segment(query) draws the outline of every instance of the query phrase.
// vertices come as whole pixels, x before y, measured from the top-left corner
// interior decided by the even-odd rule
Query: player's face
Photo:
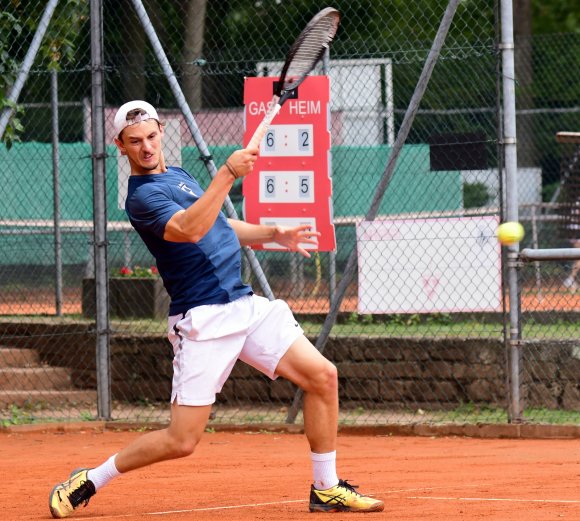
[[[162,150],[161,144],[163,133],[163,129],[154,118],[127,127],[123,130],[122,137],[122,141],[116,138],[115,142],[122,154],[128,157],[131,167],[132,174],[148,174],[159,173],[163,171],[161,166]]]

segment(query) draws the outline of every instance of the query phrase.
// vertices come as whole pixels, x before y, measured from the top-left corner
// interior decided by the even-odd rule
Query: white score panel
[[[316,219],[308,217],[303,218],[295,217],[297,218],[277,217],[266,217],[264,218],[260,218],[260,224],[268,226],[280,225],[286,227],[294,227],[302,225],[308,225],[314,231],[316,231]],[[286,250],[286,248],[276,243],[272,242],[263,244],[264,248],[273,250],[277,249],[282,250]],[[300,246],[306,250],[317,250],[317,245],[304,243],[300,243]]]
[[[266,157],[301,156],[313,156],[313,125],[309,124],[289,125],[272,125],[264,137],[260,145],[260,155]]]
[[[259,203],[314,203],[314,171],[260,171],[259,196]]]
[[[357,224],[357,245],[359,268],[359,293],[358,312],[363,313],[421,313],[444,312],[497,311],[501,309],[501,251],[495,233],[498,223],[497,217],[492,216],[431,219],[367,221]]]

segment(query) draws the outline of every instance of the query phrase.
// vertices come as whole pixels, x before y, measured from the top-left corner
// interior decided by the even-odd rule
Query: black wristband
[[[239,178],[240,177],[236,170],[230,165],[229,161],[226,161],[225,165],[235,180]]]

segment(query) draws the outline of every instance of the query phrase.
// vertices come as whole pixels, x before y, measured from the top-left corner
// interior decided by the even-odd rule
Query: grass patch
[[[503,325],[499,323],[482,323],[475,320],[449,323],[426,322],[416,323],[383,322],[377,323],[345,323],[335,324],[330,335],[339,336],[382,336],[400,338],[499,338],[503,338]],[[524,323],[522,327],[522,339],[549,339],[564,340],[574,338],[580,338],[580,322],[567,322],[560,321],[550,324]],[[321,330],[321,324],[307,321],[300,324],[308,335],[318,335]]]
[[[452,314],[417,315],[388,315],[379,318],[368,315],[360,315],[353,313],[345,319],[342,316],[340,321],[333,325],[331,336],[359,336],[407,338],[503,338],[503,324],[497,320],[492,321],[477,317],[458,321]],[[565,340],[580,338],[580,320],[556,320],[551,323],[540,323],[524,317],[522,325],[522,339],[544,339]],[[167,327],[165,320],[126,320],[112,319],[110,323],[113,335],[166,335]],[[90,324],[95,322],[78,316],[53,317],[45,316],[4,316],[0,320],[32,324]],[[321,332],[322,322],[303,318],[298,320],[308,336],[317,336]]]

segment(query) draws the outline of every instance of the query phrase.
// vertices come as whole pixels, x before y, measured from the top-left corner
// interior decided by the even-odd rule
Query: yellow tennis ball
[[[524,229],[522,225],[518,222],[505,222],[500,225],[497,230],[497,235],[499,242],[503,245],[507,246],[515,244],[519,242],[523,239],[524,235]]]

